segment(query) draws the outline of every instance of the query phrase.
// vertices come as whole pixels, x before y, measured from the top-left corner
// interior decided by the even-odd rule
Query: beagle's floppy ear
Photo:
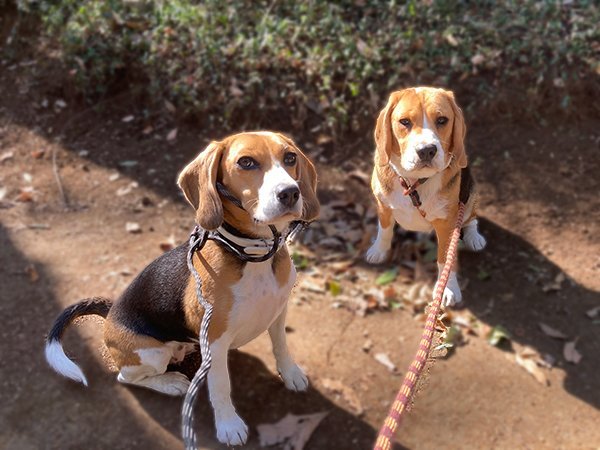
[[[224,148],[223,142],[211,142],[204,151],[202,151],[198,157],[186,166],[180,174],[178,180],[178,185],[182,190],[186,199],[193,206],[196,211],[196,221],[204,230],[213,230],[219,227],[223,221],[223,206],[216,187],[219,166]]]
[[[454,95],[452,91],[446,91],[446,94],[449,96],[451,105],[454,113],[454,118],[452,136],[452,145],[451,152],[461,169],[467,167],[468,163],[465,148],[464,141],[466,133],[466,127],[462,110],[456,103]]]
[[[317,173],[313,164],[310,160],[296,145],[290,138],[278,132],[278,136],[282,139],[296,151],[298,159],[298,184],[300,189],[303,202],[302,220],[309,222],[314,220],[318,217],[320,210],[320,204],[317,197]]]
[[[298,182],[302,197],[303,205],[302,220],[309,222],[314,220],[318,217],[320,210],[320,204],[317,197],[317,175],[316,170],[313,164],[302,152],[298,150],[299,162],[298,173],[299,177]]]
[[[391,94],[385,107],[380,113],[377,120],[374,134],[376,146],[378,165],[383,166],[387,165],[390,159],[391,154],[399,146],[393,132],[392,127],[391,116],[394,109],[398,103],[404,91],[398,91]]]

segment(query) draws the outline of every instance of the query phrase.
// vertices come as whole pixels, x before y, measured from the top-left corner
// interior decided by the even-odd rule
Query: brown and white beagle
[[[391,94],[385,107],[379,114],[375,131],[376,153],[371,185],[377,204],[379,223],[377,238],[366,254],[366,260],[374,264],[384,262],[392,243],[394,220],[406,230],[425,232],[435,230],[438,243],[438,266],[440,273],[443,266],[452,230],[455,224],[461,188],[471,191],[464,141],[466,130],[463,113],[456,103],[452,92],[432,87],[418,87],[397,91]],[[468,192],[469,196],[466,205],[463,229],[463,242],[467,248],[476,251],[483,249],[487,241],[478,232],[476,214],[477,197],[475,192]],[[443,295],[443,305],[448,306],[460,302],[462,298],[454,266]]]
[[[180,173],[178,183],[186,198],[196,210],[196,222],[206,230],[221,230],[229,240],[246,249],[248,254],[259,254],[271,245],[273,236],[269,224],[283,232],[294,220],[312,221],[318,216],[319,205],[316,195],[317,175],[312,163],[289,138],[274,132],[253,132],[233,135],[219,142],[213,142]],[[138,275],[116,302],[94,297],[67,308],[58,318],[46,340],[46,360],[58,373],[87,385],[86,379],[79,367],[64,354],[61,338],[67,326],[78,316],[96,314],[105,317],[104,340],[119,370],[118,381],[148,388],[170,395],[185,395],[190,382],[183,373],[167,371],[168,364],[180,361],[195,348],[203,312],[195,293],[195,283],[186,265],[187,243],[156,259]],[[291,357],[286,343],[285,322],[288,298],[296,279],[296,272],[284,242],[271,259],[261,262],[245,262],[218,241],[209,240],[192,262],[202,278],[202,295],[215,306],[209,330],[209,338],[212,363],[207,379],[210,399],[214,409],[218,440],[229,445],[241,445],[248,439],[248,428],[236,412],[231,400],[227,358],[228,349],[243,346],[268,329],[278,370],[287,388],[303,392],[308,386],[308,378]],[[228,193],[225,197],[219,187],[225,186]]]

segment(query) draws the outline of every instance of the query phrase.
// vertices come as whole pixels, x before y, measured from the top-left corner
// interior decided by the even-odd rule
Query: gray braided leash
[[[182,409],[182,434],[186,450],[195,450],[197,447],[197,440],[193,425],[193,409],[199,389],[203,386],[208,372],[211,365],[211,356],[208,337],[209,326],[213,310],[213,305],[206,301],[202,294],[202,281],[196,269],[193,264],[193,256],[196,251],[199,251],[206,241],[206,231],[196,227],[190,238],[190,245],[187,256],[187,262],[188,268],[194,277],[196,286],[196,294],[199,301],[204,310],[199,333],[199,341],[202,361],[200,367],[194,376],[191,382],[185,397]]]

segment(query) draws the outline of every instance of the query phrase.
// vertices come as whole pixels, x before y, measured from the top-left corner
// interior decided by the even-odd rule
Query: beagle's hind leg
[[[108,322],[105,331],[105,342],[113,359],[119,370],[117,378],[119,382],[148,388],[168,395],[177,396],[186,394],[190,382],[186,375],[179,372],[167,372],[167,365],[180,359],[180,355],[183,344],[175,342],[162,342],[148,336],[139,335]]]
[[[463,237],[462,239],[467,249],[473,251],[480,251],[484,249],[487,243],[485,238],[479,233],[478,226],[478,219],[473,219],[466,224],[462,229],[463,233]]]
[[[160,348],[151,348],[139,350],[141,365],[123,366],[118,374],[117,379],[120,383],[135,385],[151,389],[168,395],[177,396],[185,395],[190,384],[190,382],[186,375],[180,372],[165,372],[171,358],[171,353],[170,349],[166,347]]]

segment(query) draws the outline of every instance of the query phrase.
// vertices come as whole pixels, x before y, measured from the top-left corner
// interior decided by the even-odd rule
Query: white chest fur
[[[232,340],[231,348],[237,348],[248,343],[267,330],[284,309],[296,279],[296,270],[292,264],[288,279],[285,284],[280,285],[275,276],[272,266],[272,260],[260,263],[246,263],[242,277],[232,288],[233,294],[233,303],[227,326],[227,333],[231,335]]]
[[[446,218],[448,203],[446,199],[439,195],[442,180],[441,173],[428,179],[423,185],[418,188],[418,192],[422,203],[421,209],[426,212],[426,218],[423,218],[417,209],[413,205],[409,196],[404,195],[402,186],[398,180],[394,181],[394,188],[392,192],[386,195],[380,193],[380,200],[384,202],[388,207],[392,209],[393,215],[398,224],[407,230],[413,231],[428,232],[432,230],[431,221]]]

